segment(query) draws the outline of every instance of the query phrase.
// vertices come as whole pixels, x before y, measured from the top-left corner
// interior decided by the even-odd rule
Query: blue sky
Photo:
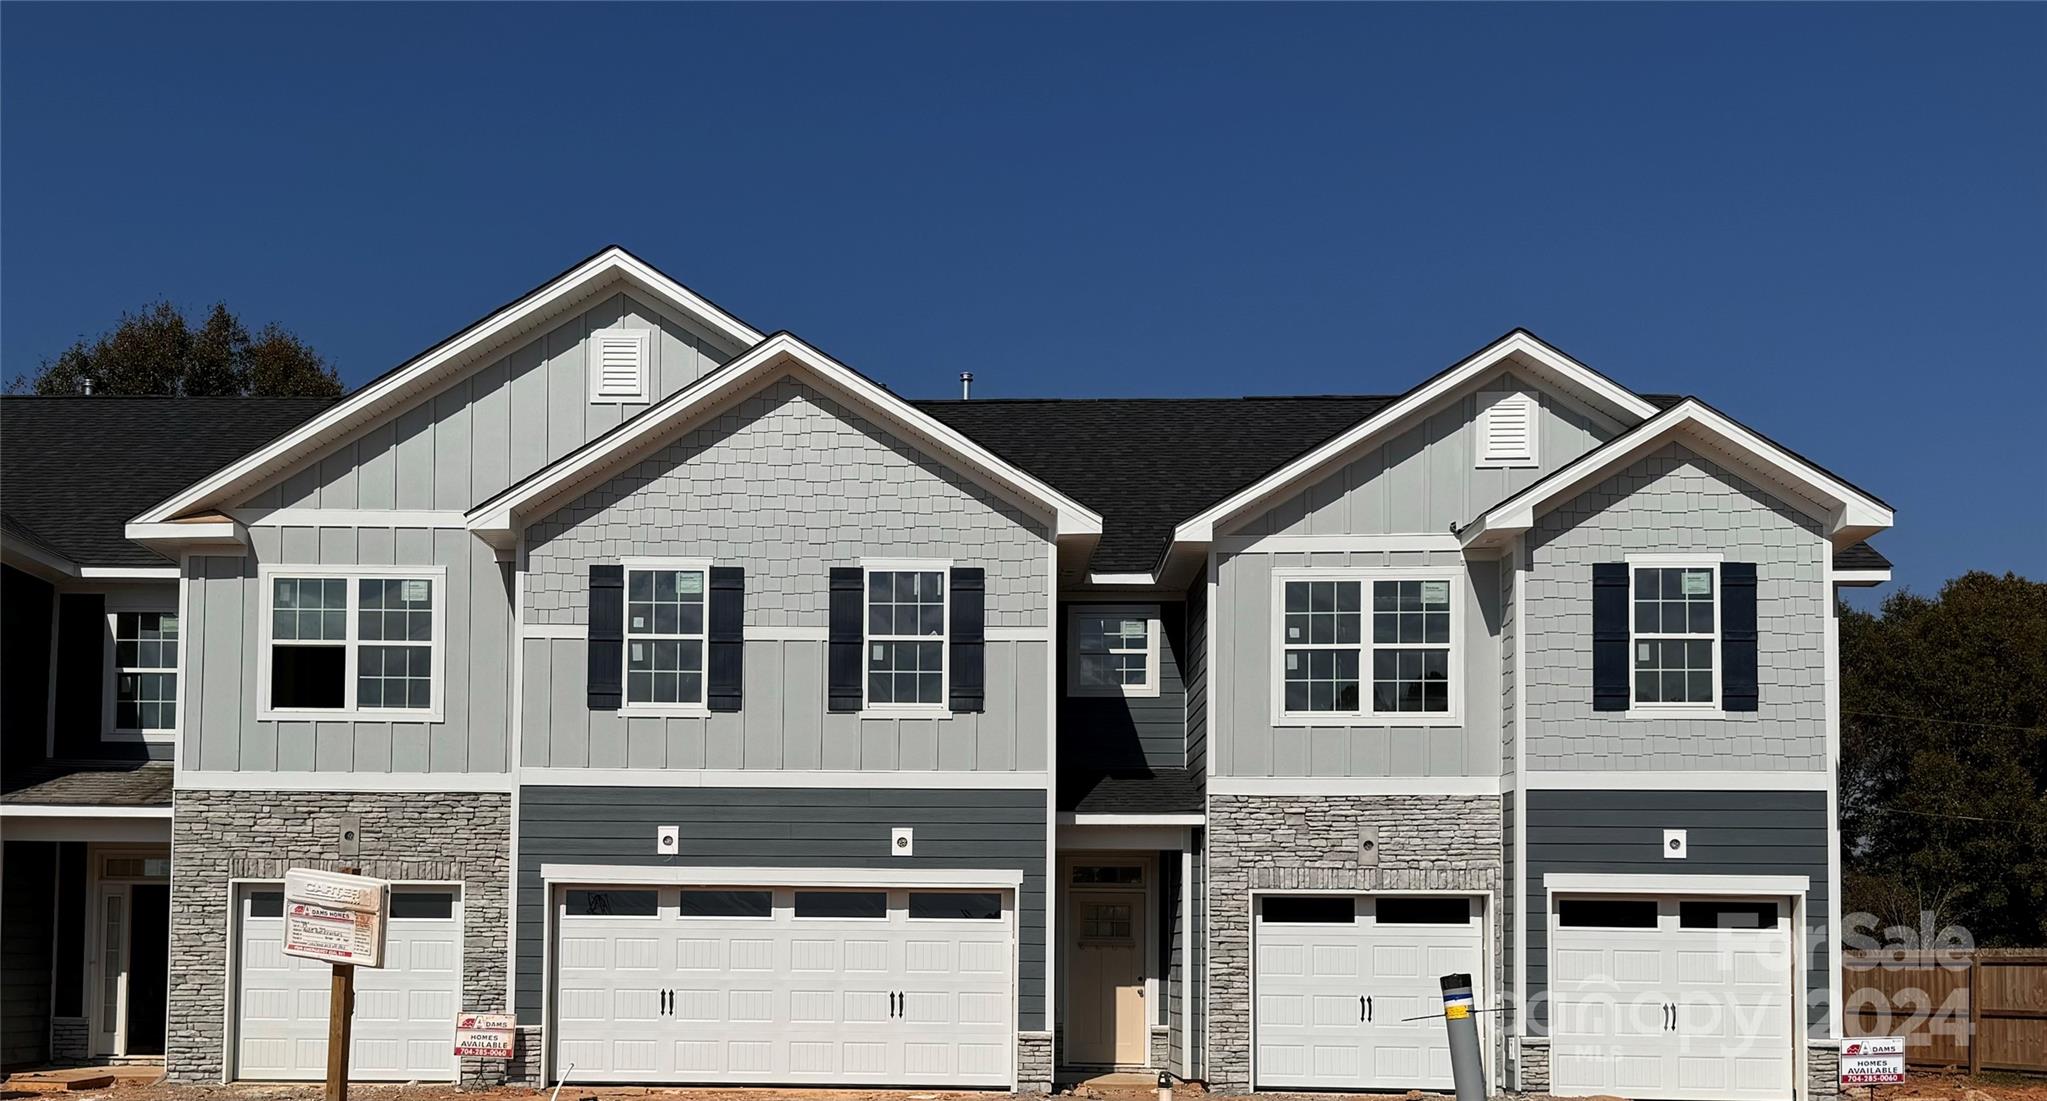
[[[158,295],[196,308],[222,298],[246,319],[295,329],[360,383],[609,242],[624,244],[763,329],[788,328],[911,396],[951,394],[958,370],[975,370],[980,396],[1397,392],[1515,325],[1525,326],[1640,391],[1691,391],[1891,501],[1900,526],[1877,541],[1919,590],[1969,567],[2047,574],[2047,75],[2038,63],[2047,5],[1099,6],[133,6],[12,4],[0,12],[0,363],[10,377]]]

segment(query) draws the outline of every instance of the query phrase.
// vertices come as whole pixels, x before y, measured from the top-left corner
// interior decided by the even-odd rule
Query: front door
[[[1143,1066],[1149,1059],[1144,992],[1144,893],[1140,891],[1073,891],[1068,897],[1072,949],[1067,970],[1069,986],[1065,1035],[1066,1061],[1077,1064]]]
[[[169,927],[169,892],[167,884],[135,884],[129,886],[130,921],[126,1004],[123,1014],[126,1028],[124,1055],[164,1055],[167,1007]]]

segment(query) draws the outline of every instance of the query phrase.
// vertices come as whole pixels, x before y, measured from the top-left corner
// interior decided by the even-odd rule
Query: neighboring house
[[[1156,1067],[1224,1089],[1439,1089],[1450,1082],[1435,998],[1442,973],[1474,975],[1492,1081],[1515,1090],[1749,1101],[1830,1095],[1839,1015],[1836,588],[1887,580],[1888,564],[1863,541],[1891,524],[1889,506],[1695,399],[1634,394],[1519,329],[1398,396],[1167,400],[908,401],[787,333],[764,335],[621,249],[603,251],[331,406],[308,406],[234,441],[240,414],[160,401],[149,415],[206,429],[222,451],[186,469],[165,460],[199,433],[92,427],[101,399],[1,401],[6,506],[8,1057],[145,1055],[161,1036],[173,1080],[315,1078],[323,1072],[325,969],[280,955],[280,879],[289,866],[353,864],[396,883],[388,969],[360,971],[353,1068],[362,1078],[573,1081],[1046,1087],[1058,1067]],[[454,1013],[511,1010],[522,1031],[512,1066],[451,1056]],[[90,756],[175,742],[175,815],[159,789],[137,798]],[[113,581],[75,564],[73,537],[148,573],[154,621],[121,619]],[[158,743],[65,715],[88,681],[113,713],[153,715]],[[17,424],[78,417],[32,472],[14,469]],[[121,483],[125,541],[65,531],[103,514],[98,482]],[[26,480],[79,506],[15,514]],[[169,996],[161,957],[132,947],[168,922]]]

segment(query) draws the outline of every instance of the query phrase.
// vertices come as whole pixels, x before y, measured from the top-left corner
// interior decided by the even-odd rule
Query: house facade
[[[1155,1068],[1223,1090],[1446,1088],[1438,977],[1474,976],[1492,1082],[1527,1092],[1763,1101],[1830,1094],[1839,1016],[1835,590],[1889,576],[1867,539],[1892,522],[1883,502],[1694,398],[1636,394],[1518,329],[1397,396],[1175,400],[909,401],[788,333],[763,334],[622,249],[609,248],[337,402],[210,410],[137,399],[131,415],[200,417],[206,444],[124,443],[98,460],[149,472],[116,495],[60,461],[16,461],[16,427],[35,422],[49,456],[123,437],[95,420],[122,399],[5,400],[6,639],[8,662],[4,839],[7,1060],[161,1058],[175,1081],[316,1078],[324,1071],[326,970],[280,953],[285,869],[354,866],[395,883],[386,968],[358,972],[354,1073],[393,1080],[946,1086],[1036,1090],[1085,1067]],[[511,1063],[452,1056],[456,1012],[513,1012],[521,1034]]]

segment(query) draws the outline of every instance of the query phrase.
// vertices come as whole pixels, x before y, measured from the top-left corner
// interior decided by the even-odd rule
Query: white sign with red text
[[[1896,1084],[1905,1082],[1905,1042],[1902,1037],[1884,1038],[1851,1038],[1842,1040],[1839,1064],[1839,1081],[1842,1086]]]
[[[515,1021],[511,1014],[458,1014],[456,1021],[455,1055],[460,1056],[505,1059],[512,1058],[515,1033]]]
[[[387,882],[367,877],[307,869],[291,869],[286,874],[284,914],[286,954],[336,963],[375,968],[382,965],[389,891]]]

